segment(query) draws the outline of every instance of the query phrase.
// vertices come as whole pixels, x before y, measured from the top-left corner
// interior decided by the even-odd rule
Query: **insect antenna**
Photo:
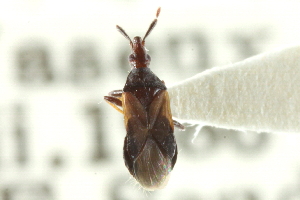
[[[159,7],[156,14],[156,19],[154,19],[152,23],[150,25],[142,41],[144,43],[146,38],[151,32],[156,25],[157,23],[157,19],[160,13],[161,9],[160,7]]]
[[[130,38],[124,30],[124,29],[117,25],[116,26],[117,30],[127,39],[130,41],[130,45],[133,46],[132,42]]]

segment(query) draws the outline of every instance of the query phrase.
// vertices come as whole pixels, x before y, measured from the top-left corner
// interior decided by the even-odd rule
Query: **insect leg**
[[[104,100],[114,108],[118,111],[123,114],[123,111],[118,107],[122,107],[122,101],[120,99],[113,96],[104,96]]]
[[[110,94],[107,95],[114,97],[121,97],[123,92],[123,90],[114,90],[108,93]]]
[[[175,120],[173,120],[173,123],[175,127],[183,131],[184,129],[185,131],[185,127],[180,123]]]

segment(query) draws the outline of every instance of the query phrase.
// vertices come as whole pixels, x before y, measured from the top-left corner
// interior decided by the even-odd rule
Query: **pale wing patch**
[[[129,118],[130,119],[134,119],[137,120],[145,127],[147,127],[147,115],[146,111],[140,102],[134,95],[129,92],[124,92],[122,95],[122,103],[123,107],[124,119],[125,127],[127,127]]]
[[[171,127],[172,127],[173,130],[174,128],[171,112],[170,107],[170,102],[168,92],[165,90],[161,90],[163,91],[158,92],[154,98],[154,99],[150,106],[149,111],[150,120],[149,121],[149,128],[151,129],[156,121],[159,114],[167,118],[170,122]]]

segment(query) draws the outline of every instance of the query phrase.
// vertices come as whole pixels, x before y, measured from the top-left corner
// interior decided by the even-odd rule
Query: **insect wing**
[[[172,169],[172,162],[170,158],[165,154],[159,146],[156,140],[152,138],[147,138],[146,142],[141,152],[137,158],[133,163],[133,167],[134,171],[133,171],[135,179],[139,182],[141,186],[147,190],[151,191],[156,189],[160,189],[164,188],[168,181],[170,173]]]
[[[173,132],[173,124],[169,104],[169,100],[167,92],[164,90],[158,93],[151,104],[148,113],[146,111],[139,101],[130,93],[124,93],[123,100],[123,105],[127,135],[124,144],[124,157],[125,163],[130,172],[143,187],[148,190],[152,190],[164,187],[168,180],[169,175],[176,161],[177,155],[177,148]]]
[[[174,131],[174,127],[171,113],[169,96],[167,91],[166,90],[162,90],[156,95],[156,99],[154,100],[150,106],[149,112],[151,117],[149,121],[150,121],[151,129],[149,130],[149,134],[151,134],[155,139],[162,150],[164,152],[172,159],[172,169],[175,164],[177,156],[177,147],[175,138],[173,133]]]
[[[124,143],[124,160],[127,167],[132,175],[134,175],[133,170],[133,162],[137,157],[144,143],[145,143],[148,132],[147,125],[147,115],[146,111],[137,98],[129,92],[124,92],[122,98],[123,109],[125,126],[127,133]]]

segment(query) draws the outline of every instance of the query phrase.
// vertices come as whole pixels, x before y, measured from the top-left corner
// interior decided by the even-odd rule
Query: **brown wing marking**
[[[159,148],[162,153],[166,158],[170,159],[171,165],[171,169],[173,168],[176,162],[177,156],[177,148],[176,141],[174,135],[174,124],[172,118],[170,106],[169,96],[167,91],[161,91],[153,101],[150,107],[149,113],[151,113],[150,123],[151,129],[149,129],[148,134],[152,136]]]
[[[136,122],[136,124],[140,123],[145,129],[147,126],[147,115],[146,111],[140,102],[132,93],[128,92],[124,92],[122,95],[122,103],[123,107],[124,119],[126,130],[128,126],[128,122],[131,121]]]
[[[124,121],[127,133],[124,144],[124,157],[126,165],[131,171],[134,159],[135,160],[141,151],[143,146],[146,141],[147,133],[148,135],[147,122],[147,115],[146,111],[140,102],[132,93],[128,92],[124,92],[123,95],[122,101],[124,116]]]
[[[170,102],[168,93],[166,90],[162,90],[156,94],[153,101],[150,106],[149,111],[149,117],[150,115],[149,124],[149,129],[151,129],[155,123],[158,117],[159,114],[160,116],[161,117],[165,117],[169,122],[172,129],[173,131],[174,129],[174,128],[171,111],[170,106]]]

